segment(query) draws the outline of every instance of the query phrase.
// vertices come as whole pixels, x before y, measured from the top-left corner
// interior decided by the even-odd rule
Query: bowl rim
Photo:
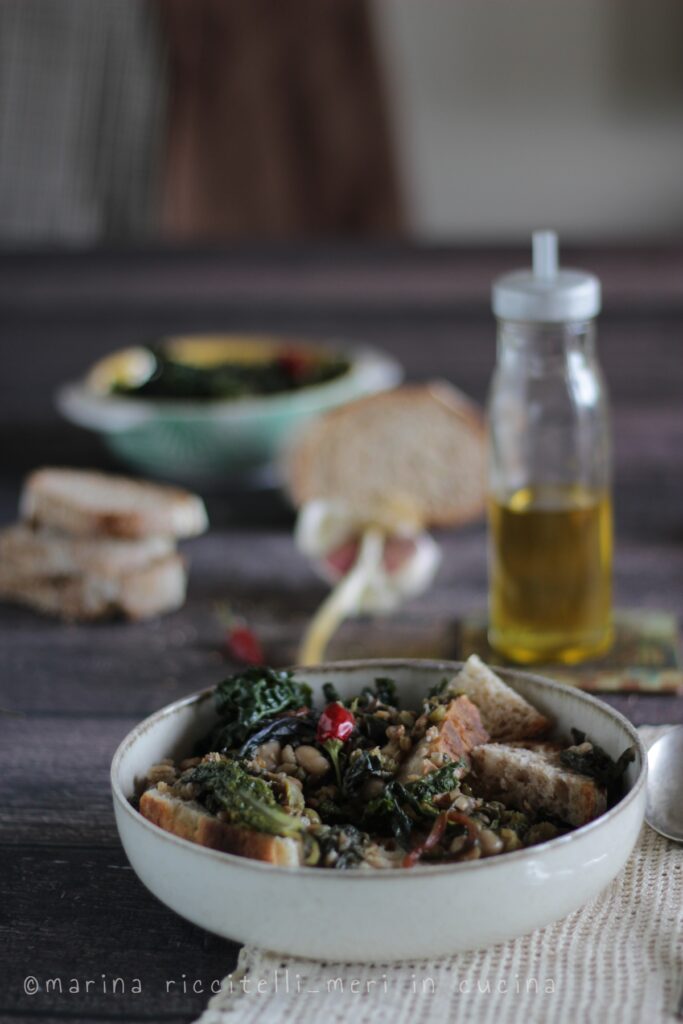
[[[558,849],[602,828],[624,812],[640,795],[646,784],[648,765],[647,751],[636,727],[620,712],[585,691],[525,670],[495,666],[495,671],[505,677],[530,679],[557,693],[569,691],[603,715],[617,721],[627,732],[640,757],[640,771],[631,789],[610,809],[595,819],[565,834],[524,849],[512,851],[504,855],[471,861],[438,865],[416,865],[408,870],[347,871],[341,874],[352,884],[382,879],[381,885],[408,877],[435,877],[447,874],[498,869],[504,866],[536,859],[550,847]],[[111,764],[110,777],[114,801],[138,827],[145,828],[158,839],[192,850],[198,856],[208,857],[221,863],[277,876],[338,879],[340,872],[322,870],[313,866],[292,866],[276,865],[201,846],[164,830],[153,824],[131,805],[124,793],[119,780],[120,765],[127,753],[159,720],[171,717],[187,706],[205,701],[213,695],[215,687],[209,687],[178,699],[146,717],[125,736],[115,751]],[[323,673],[370,668],[380,671],[401,668],[423,668],[435,671],[458,671],[465,662],[434,659],[381,658],[324,662],[316,665],[291,667],[294,672]]]
[[[319,347],[329,347],[349,359],[349,368],[337,377],[291,391],[276,392],[269,395],[222,399],[184,399],[140,397],[112,394],[100,394],[88,387],[87,376],[62,383],[55,393],[57,407],[67,419],[80,421],[87,416],[92,422],[98,413],[130,418],[130,424],[119,426],[91,423],[92,428],[107,431],[118,431],[169,417],[194,420],[240,421],[246,416],[276,415],[291,409],[321,411],[327,407],[326,401],[338,392],[342,398],[349,387],[362,385],[366,374],[381,375],[388,381],[383,388],[397,386],[403,378],[403,366],[395,356],[371,345],[326,339],[317,343]],[[366,392],[360,388],[357,395],[346,398],[359,397]],[[81,406],[77,413],[73,406]]]

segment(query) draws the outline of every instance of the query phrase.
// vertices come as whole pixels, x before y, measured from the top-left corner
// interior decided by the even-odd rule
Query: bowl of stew
[[[523,671],[496,669],[503,681],[554,723],[556,735],[567,735],[573,727],[582,731],[615,760],[629,747],[634,755],[626,769],[621,793],[606,811],[580,827],[497,856],[459,862],[423,863],[391,870],[339,870],[310,866],[283,866],[209,848],[163,830],[142,815],[135,804],[151,765],[166,759],[178,760],[194,754],[197,743],[219,722],[214,690],[205,690],[172,703],[143,721],[124,738],[112,760],[111,779],[118,832],[134,872],[158,899],[186,919],[218,935],[295,956],[351,962],[379,962],[450,955],[461,950],[482,948],[531,932],[573,912],[602,891],[624,866],[638,838],[644,817],[647,756],[635,727],[609,705],[575,688]],[[310,687],[314,704],[324,706],[330,683],[343,701],[382,681],[391,680],[402,707],[416,707],[445,677],[452,678],[463,666],[455,662],[403,659],[328,663],[294,670],[296,678]]]

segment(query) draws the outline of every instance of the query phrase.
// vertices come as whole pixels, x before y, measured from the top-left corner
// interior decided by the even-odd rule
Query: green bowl
[[[326,346],[350,360],[348,372],[327,382],[277,394],[218,401],[132,397],[98,392],[88,378],[63,385],[56,394],[57,408],[68,421],[97,433],[111,452],[132,469],[144,475],[158,477],[195,487],[219,485],[223,482],[262,477],[271,479],[280,454],[293,432],[313,416],[363,396],[391,388],[400,383],[403,375],[402,367],[395,359],[374,349],[332,343]]]

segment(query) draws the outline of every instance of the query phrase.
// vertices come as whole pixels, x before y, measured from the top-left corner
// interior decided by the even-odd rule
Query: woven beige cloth
[[[683,984],[683,849],[644,826],[634,853],[616,880],[597,899],[564,919],[524,937],[483,950],[461,953],[445,960],[395,964],[346,965],[285,958],[250,947],[242,949],[237,969],[223,981],[223,989],[211,1001],[197,1024],[347,1024],[427,1024],[433,1022],[488,1024],[582,1024],[586,1022],[638,1024],[675,1020],[676,1003]],[[651,744],[666,728],[644,727],[640,730],[646,745]]]

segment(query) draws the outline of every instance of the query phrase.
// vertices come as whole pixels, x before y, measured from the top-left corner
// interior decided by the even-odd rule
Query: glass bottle
[[[492,300],[498,323],[497,360],[489,397],[490,456],[489,483],[489,641],[496,651],[519,663],[548,662],[574,663],[607,651],[611,643],[612,516],[610,486],[610,446],[607,396],[595,349],[595,318],[600,308],[600,282],[592,274],[558,268],[556,233],[545,231],[533,234],[533,269],[507,274],[493,282]]]

